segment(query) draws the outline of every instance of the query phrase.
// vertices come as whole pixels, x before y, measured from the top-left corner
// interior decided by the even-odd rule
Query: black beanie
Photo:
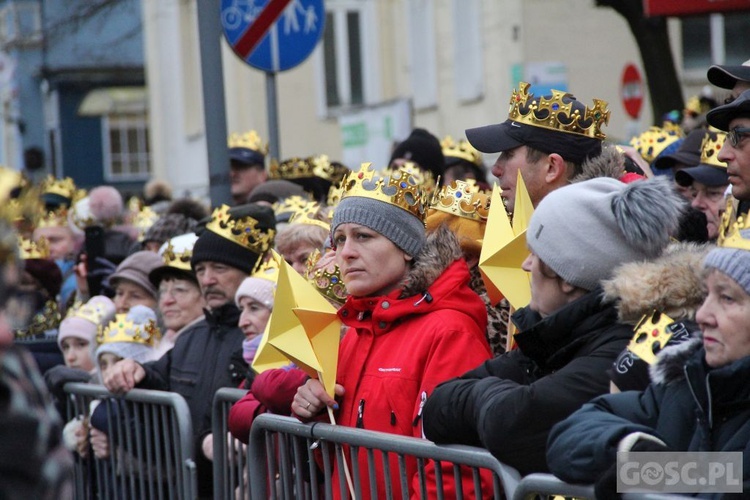
[[[389,164],[392,164],[395,159],[403,159],[416,163],[422,168],[431,172],[436,181],[438,176],[442,176],[445,168],[444,166],[445,162],[440,143],[437,137],[426,130],[421,128],[416,128],[411,133],[409,137],[398,145],[393,152]]]
[[[218,234],[207,227],[200,235],[193,248],[191,263],[193,270],[199,262],[208,261],[219,262],[241,270],[249,274],[253,272],[262,254],[257,252],[252,249]],[[265,233],[275,233],[275,219],[273,210],[267,206],[251,204],[237,206],[229,210],[230,220],[255,219],[258,223],[256,227]],[[269,247],[273,246],[272,240]]]

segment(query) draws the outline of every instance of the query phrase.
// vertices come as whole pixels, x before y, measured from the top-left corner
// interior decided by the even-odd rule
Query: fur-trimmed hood
[[[604,295],[605,301],[616,301],[620,322],[635,325],[643,315],[651,312],[655,309],[676,320],[693,319],[705,296],[705,291],[702,276],[702,261],[712,246],[691,243],[674,243],[667,247],[662,256],[652,261],[627,263],[617,268],[612,278],[603,282]]]
[[[656,362],[649,367],[649,373],[652,383],[657,384],[668,384],[685,378],[684,368],[689,359],[702,347],[703,343],[702,335],[697,331],[696,336],[685,342],[666,347],[657,356]]]
[[[458,239],[454,233],[444,226],[442,226],[427,236],[425,244],[415,258],[411,269],[401,284],[402,291],[400,298],[408,297],[425,292],[432,283],[457,259],[463,256]]]
[[[570,183],[576,183],[595,178],[608,177],[619,180],[622,176],[624,172],[624,155],[617,150],[612,144],[604,143],[602,146],[602,153],[592,158],[585,160],[581,166],[581,173],[575,176]]]

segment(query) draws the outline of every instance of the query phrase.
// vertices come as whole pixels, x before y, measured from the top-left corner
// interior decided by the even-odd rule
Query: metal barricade
[[[213,452],[214,500],[233,500],[237,498],[249,498],[247,477],[245,472],[246,458],[245,445],[229,434],[228,425],[228,415],[232,405],[246,394],[246,390],[231,388],[221,388],[216,393],[213,401],[212,416]],[[222,435],[226,438],[218,438]]]
[[[525,476],[518,484],[512,500],[534,500],[541,498],[562,497],[580,499],[595,499],[594,485],[575,484],[565,483],[553,475],[549,474],[536,473]],[[677,500],[691,498],[678,495],[671,495],[655,493],[625,493],[621,495],[624,500]]]
[[[456,489],[456,498],[482,498],[480,470],[490,471],[493,479],[493,495],[495,499],[511,497],[521,477],[516,470],[501,463],[484,449],[459,445],[439,446],[427,440],[322,423],[304,424],[294,418],[266,414],[256,417],[251,431],[248,455],[248,472],[252,498],[264,500],[270,498],[293,499],[306,499],[331,498],[334,480],[345,498],[348,490],[342,467],[343,449],[348,447],[353,457],[364,451],[368,465],[361,471],[357,459],[347,465],[351,470],[356,498],[363,498],[361,477],[369,479],[370,489],[364,493],[372,498],[392,498],[399,493],[392,491],[390,480],[384,481],[385,485],[377,485],[374,479],[378,458],[385,476],[392,479],[398,478],[402,493],[408,491],[412,478],[406,476],[406,460],[416,458],[420,492],[423,499],[428,489],[436,491],[435,496],[440,499],[444,497],[446,482],[444,471],[448,470]],[[424,469],[430,460],[435,462],[435,480],[429,484]],[[467,478],[467,470],[472,480],[472,491],[464,491],[461,478]],[[334,477],[330,460],[335,457],[338,465],[339,477]],[[316,461],[316,453],[321,455],[322,471]],[[393,458],[399,466],[397,471],[390,465]]]
[[[193,452],[193,434],[189,408],[183,397],[172,392],[135,389],[123,396],[116,396],[108,392],[103,386],[77,383],[67,383],[64,390],[70,395],[68,402],[68,419],[79,418],[89,427],[92,412],[91,403],[96,400],[105,412],[97,414],[105,427],[109,442],[109,457],[100,459],[95,457],[90,446],[87,459],[76,455],[76,499],[82,500],[91,498],[194,499],[197,493],[197,478]]]

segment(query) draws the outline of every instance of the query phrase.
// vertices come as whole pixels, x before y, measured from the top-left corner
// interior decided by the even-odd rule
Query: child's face
[[[66,366],[86,371],[90,371],[94,368],[89,341],[80,338],[72,337],[67,337],[61,341],[61,347]]]
[[[122,359],[114,354],[110,353],[102,353],[99,357],[99,366],[101,373],[102,378],[106,377],[108,370],[116,363]]]

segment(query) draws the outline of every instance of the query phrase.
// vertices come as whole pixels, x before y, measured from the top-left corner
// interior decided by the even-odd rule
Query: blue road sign
[[[274,72],[288,70],[300,64],[311,54],[322,35],[325,24],[325,12],[323,0],[221,0],[221,20],[225,37],[237,55],[251,66],[267,72]]]

